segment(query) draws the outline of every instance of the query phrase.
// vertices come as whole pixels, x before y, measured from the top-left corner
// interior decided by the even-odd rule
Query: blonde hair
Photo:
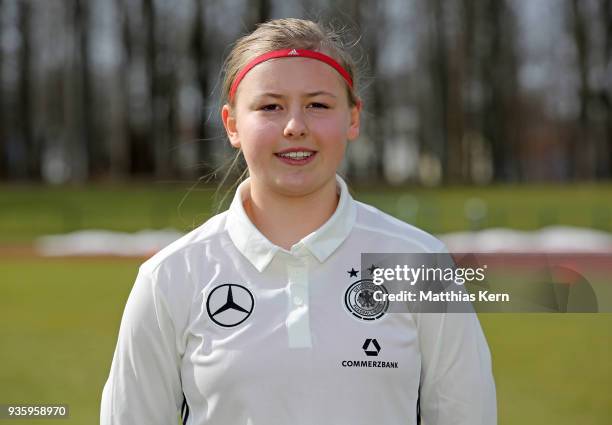
[[[286,18],[273,20],[259,24],[255,30],[237,40],[224,63],[223,70],[222,97],[223,103],[227,103],[233,106],[234,99],[230,103],[229,96],[230,88],[235,78],[242,68],[254,58],[271,51],[290,48],[320,51],[335,59],[349,74],[353,80],[353,89],[346,85],[349,104],[354,107],[358,102],[357,91],[359,75],[356,64],[348,52],[340,34],[335,31],[313,21],[294,18]]]

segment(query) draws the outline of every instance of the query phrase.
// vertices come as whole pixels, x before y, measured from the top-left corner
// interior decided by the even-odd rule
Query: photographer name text
[[[445,292],[423,291],[414,292],[406,291],[401,291],[398,293],[387,293],[380,290],[373,293],[373,299],[377,301],[402,302],[482,302],[510,302],[510,295],[507,293],[492,293],[486,290],[480,290],[474,293],[459,292],[451,291]]]

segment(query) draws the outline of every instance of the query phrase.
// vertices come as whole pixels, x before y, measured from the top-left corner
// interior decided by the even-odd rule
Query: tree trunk
[[[520,180],[520,175],[517,157],[518,131],[516,96],[518,85],[516,81],[517,71],[517,65],[514,42],[516,25],[510,8],[505,0],[486,0],[483,19],[487,24],[487,31],[484,35],[490,40],[482,62],[483,83],[489,94],[486,98],[483,107],[483,131],[486,140],[490,143],[493,158],[494,180],[505,182]]]
[[[112,78],[113,105],[111,109],[108,132],[109,136],[109,171],[111,179],[118,181],[127,177],[129,173],[129,164],[130,160],[129,153],[132,140],[131,136],[130,113],[130,93],[128,85],[128,77],[132,56],[132,44],[129,27],[130,22],[125,0],[115,0],[114,5],[116,17],[120,21],[119,30],[119,42],[117,47],[120,52],[121,60]]]
[[[80,126],[80,143],[84,144],[87,156],[88,170],[89,177],[95,177],[107,169],[106,158],[103,146],[99,144],[98,132],[95,126],[95,122],[92,111],[94,101],[91,78],[90,54],[89,49],[90,38],[89,34],[90,30],[90,25],[88,0],[75,0],[74,19],[75,37],[78,47],[79,80],[81,85],[79,92],[80,98],[79,104],[81,121]]]
[[[249,23],[248,30],[251,31],[256,28],[256,24],[264,22],[270,19],[271,9],[271,0],[257,0],[248,2],[248,11]]]
[[[18,2],[19,8],[19,30],[21,37],[22,43],[19,54],[19,96],[18,100],[19,104],[18,127],[20,138],[25,148],[25,175],[27,179],[40,180],[41,174],[40,163],[41,165],[40,149],[33,136],[32,125],[32,95],[31,91],[32,87],[31,44],[31,21],[32,7],[30,3],[26,1]]]
[[[200,165],[200,173],[206,175],[213,171],[215,167],[212,156],[213,151],[212,147],[213,139],[209,139],[209,126],[207,110],[208,90],[209,92],[207,70],[210,65],[210,56],[207,52],[210,47],[206,43],[205,12],[206,14],[205,5],[203,0],[195,0],[195,11],[194,26],[190,46],[190,50],[194,57],[196,69],[196,79],[201,100],[201,112],[199,116],[197,127],[197,151],[198,161]]]
[[[427,0],[429,14],[428,19],[430,26],[429,32],[431,53],[430,64],[430,69],[432,81],[432,91],[433,121],[429,144],[430,153],[439,160],[442,166],[442,179],[445,180],[448,167],[448,158],[447,151],[449,134],[449,74],[444,19],[444,3],[440,0]]]
[[[7,140],[8,132],[6,131],[5,120],[5,93],[4,88],[0,85],[0,180],[8,180],[9,175],[8,168],[8,145]],[[4,29],[2,25],[3,21],[3,14],[4,10],[0,6],[0,38],[4,33]],[[0,70],[3,69],[4,57],[4,50],[0,48]]]
[[[603,144],[603,151],[600,156],[606,159],[602,161],[600,168],[601,172],[599,177],[608,179],[612,179],[612,83],[608,79],[608,84],[602,88],[601,97],[601,101],[605,111],[604,137]],[[601,9],[601,18],[603,21],[605,29],[604,54],[604,63],[608,70],[612,67],[612,0],[602,0]]]
[[[143,171],[148,174],[153,173],[159,177],[167,176],[169,167],[169,160],[162,155],[164,145],[163,136],[163,124],[159,119],[160,110],[162,99],[160,99],[160,83],[157,68],[157,62],[158,48],[156,36],[156,14],[154,0],[143,0],[143,16],[146,27],[145,31],[146,35],[146,54],[147,73],[150,105],[149,120],[146,132],[147,136],[145,140],[139,140],[139,150],[143,151],[149,161],[143,165]]]
[[[572,138],[570,154],[572,167],[571,174],[574,179],[585,179],[591,177],[592,167],[589,166],[589,156],[592,147],[588,111],[591,94],[588,81],[588,59],[589,53],[586,27],[587,23],[581,6],[579,0],[571,0],[571,11],[573,19],[572,25],[574,40],[578,55],[578,71],[580,80],[579,91],[579,116],[577,125],[578,131],[577,136]]]

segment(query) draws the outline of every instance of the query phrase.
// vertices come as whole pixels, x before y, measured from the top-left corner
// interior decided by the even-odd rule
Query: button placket
[[[295,262],[287,264],[288,284],[289,309],[286,323],[288,331],[289,341],[289,347],[296,348],[311,347],[311,339],[309,317],[309,310],[308,301],[309,297],[308,290],[308,279],[307,266],[305,261]]]

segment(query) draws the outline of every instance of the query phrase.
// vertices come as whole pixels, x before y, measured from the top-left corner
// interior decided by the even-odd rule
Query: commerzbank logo
[[[341,367],[358,368],[374,368],[397,369],[399,366],[397,361],[366,360],[362,358],[356,358],[348,360],[341,360]],[[381,351],[382,348],[376,338],[367,338],[361,347],[365,355],[369,357],[377,357]]]
[[[369,338],[367,339],[366,339],[362,347],[364,351],[367,356],[378,356],[381,350],[381,346],[379,344],[376,339],[373,339]]]

